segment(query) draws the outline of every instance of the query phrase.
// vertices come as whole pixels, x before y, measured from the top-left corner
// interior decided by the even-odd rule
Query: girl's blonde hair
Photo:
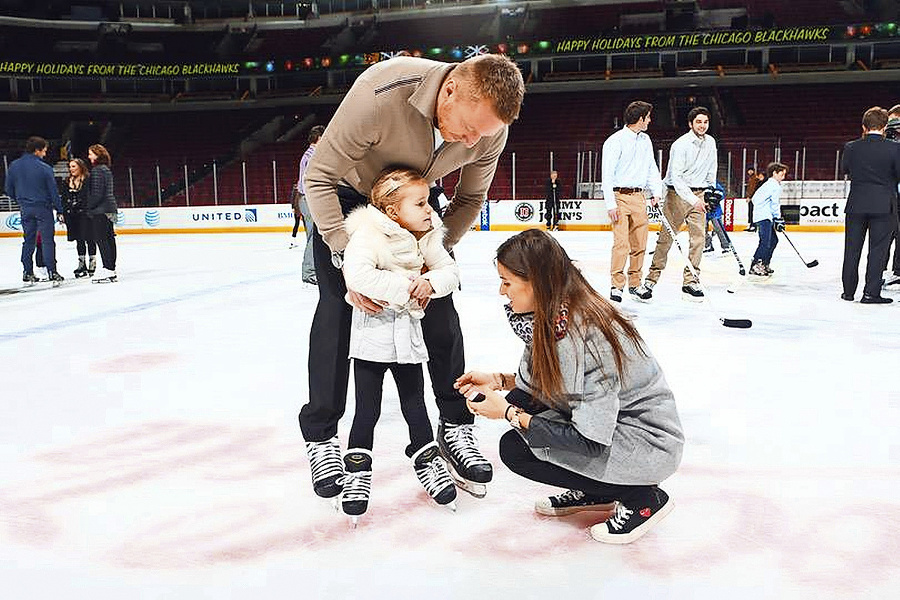
[[[370,196],[371,204],[383,212],[389,206],[398,202],[401,198],[396,192],[406,186],[415,183],[421,183],[427,186],[427,181],[414,169],[402,167],[400,168],[389,168],[383,171],[373,184]]]

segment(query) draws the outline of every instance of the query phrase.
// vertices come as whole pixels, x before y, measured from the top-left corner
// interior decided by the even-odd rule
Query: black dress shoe
[[[847,301],[851,301],[851,303],[854,299],[854,297],[852,294],[842,293],[841,295],[841,299]]]
[[[865,304],[888,304],[893,302],[893,298],[888,298],[877,296],[863,295],[862,300],[861,298],[860,303]]]

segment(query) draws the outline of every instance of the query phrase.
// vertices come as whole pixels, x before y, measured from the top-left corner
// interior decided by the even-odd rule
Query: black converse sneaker
[[[450,469],[450,474],[457,486],[476,497],[480,498],[485,496],[487,489],[485,484],[492,480],[492,466],[484,457],[478,448],[474,432],[474,424],[455,424],[447,422],[441,418],[438,429],[438,444],[441,453],[447,461]]]
[[[372,456],[369,450],[357,448],[349,450],[344,457],[345,474],[339,480],[343,487],[341,498],[341,506],[344,513],[351,517],[351,526],[356,527],[360,516],[366,512],[370,496],[372,473]]]
[[[618,289],[619,288],[612,287],[610,291],[610,300],[612,301],[622,303],[622,290]]]
[[[335,498],[341,491],[340,479],[344,473],[339,442],[337,436],[330,439],[320,442],[306,442],[306,448],[309,460],[314,492],[319,496],[325,498]]]
[[[540,514],[548,516],[563,516],[584,511],[610,511],[615,509],[615,502],[604,502],[598,498],[586,495],[582,490],[569,490],[561,494],[540,499],[535,504],[535,510]]]
[[[451,510],[456,510],[455,501],[457,494],[455,485],[447,469],[446,462],[440,454],[438,445],[432,442],[414,453],[411,459],[417,478],[434,501],[441,505],[448,505]]]
[[[701,302],[704,298],[704,294],[700,286],[697,282],[692,282],[682,287],[682,297],[686,300],[697,302]]]
[[[604,522],[596,524],[590,528],[591,535],[595,540],[606,543],[619,544],[625,544],[633,542],[645,534],[656,523],[664,518],[673,509],[673,504],[666,493],[656,486],[645,499],[629,501],[629,506],[622,503],[617,504],[614,515]]]

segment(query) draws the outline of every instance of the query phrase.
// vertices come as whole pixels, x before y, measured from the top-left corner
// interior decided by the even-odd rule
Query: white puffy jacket
[[[415,300],[410,298],[408,291],[411,282],[420,276],[428,279],[434,290],[432,298],[443,297],[453,292],[459,285],[458,267],[443,245],[444,228],[437,214],[432,212],[432,228],[420,240],[372,205],[355,209],[346,219],[345,227],[350,237],[345,253],[343,270],[347,288],[379,301],[387,302],[388,306],[377,315],[368,315],[355,307],[353,313],[349,356],[375,362],[422,363],[428,360],[420,323],[424,311]],[[428,267],[423,275],[423,267]]]

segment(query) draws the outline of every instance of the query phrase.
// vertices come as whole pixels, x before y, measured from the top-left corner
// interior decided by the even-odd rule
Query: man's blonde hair
[[[373,184],[370,199],[371,204],[384,213],[388,206],[398,202],[402,198],[395,192],[411,184],[420,183],[427,186],[428,182],[414,169],[402,167],[400,168],[389,168],[383,171]]]
[[[522,75],[515,62],[505,55],[493,54],[486,54],[470,58],[457,65],[452,74],[468,84],[472,100],[488,99],[493,106],[498,118],[508,125],[518,118],[525,91]]]

